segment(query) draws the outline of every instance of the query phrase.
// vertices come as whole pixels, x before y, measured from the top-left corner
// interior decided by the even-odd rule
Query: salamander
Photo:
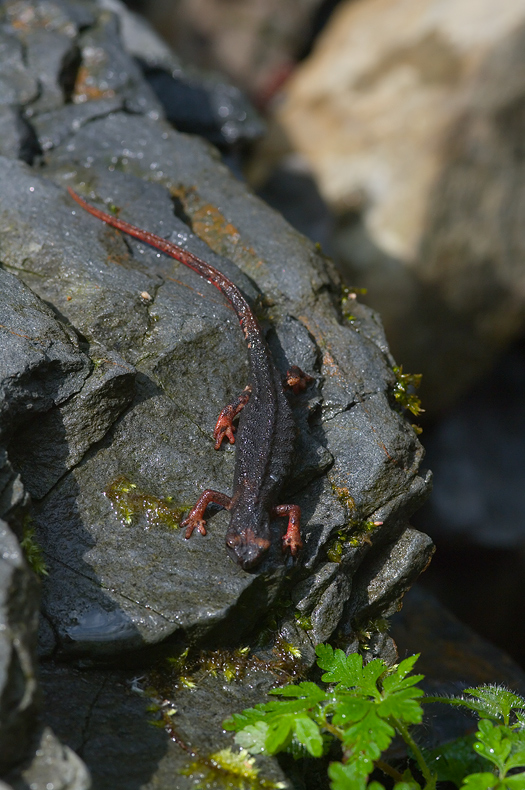
[[[178,245],[115,217],[89,204],[69,187],[69,194],[86,211],[111,226],[166,253],[194,271],[219,289],[235,311],[247,344],[250,373],[249,383],[241,395],[220,413],[214,433],[215,448],[219,449],[224,439],[237,445],[232,496],[209,489],[204,491],[181,525],[186,528],[185,537],[189,538],[195,529],[206,536],[205,510],[212,502],[229,511],[231,517],[226,536],[226,546],[230,557],[246,570],[259,564],[270,547],[270,520],[274,517],[288,517],[288,526],[283,538],[283,549],[295,557],[302,546],[300,531],[300,508],[296,505],[275,505],[278,493],[291,465],[295,428],[290,406],[261,328],[250,306],[236,285],[217,269]],[[297,393],[312,379],[294,366],[288,373],[289,386]],[[239,413],[240,417],[236,435],[233,421]]]

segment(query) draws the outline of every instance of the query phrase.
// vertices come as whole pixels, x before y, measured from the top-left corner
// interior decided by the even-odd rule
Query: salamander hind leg
[[[206,535],[206,521],[204,518],[204,514],[208,505],[214,503],[228,510],[231,508],[231,498],[225,494],[207,488],[202,494],[193,508],[189,512],[187,517],[181,523],[181,527],[186,527],[185,538],[189,539],[196,528],[201,535]]]
[[[303,545],[300,533],[300,507],[296,505],[280,505],[272,508],[272,516],[280,516],[288,517],[288,525],[287,530],[283,538],[283,551],[290,550],[290,554],[295,557]]]
[[[251,386],[247,385],[243,391],[232,403],[227,406],[220,412],[214,431],[215,449],[219,449],[222,443],[223,439],[227,438],[231,445],[235,443],[235,439],[233,421],[249,400],[251,393]]]

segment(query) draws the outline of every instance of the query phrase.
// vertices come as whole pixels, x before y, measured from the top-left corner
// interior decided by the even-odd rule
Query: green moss
[[[342,558],[343,553],[343,549],[347,541],[347,535],[341,531],[340,531],[334,539],[330,543],[327,549],[327,557],[330,562],[340,563]]]
[[[352,497],[348,488],[343,486],[336,486],[332,483],[332,489],[334,493],[347,512],[348,518],[351,518],[353,513],[354,515],[356,510],[355,501],[353,497]]]
[[[189,688],[197,687],[199,679],[206,675],[210,675],[214,677],[221,675],[226,682],[230,683],[236,680],[242,680],[249,669],[260,669],[263,664],[259,659],[252,655],[249,647],[243,647],[234,650],[222,649],[211,651],[201,651],[196,655],[191,655],[189,647],[177,655],[168,657],[164,666],[159,667],[151,673],[152,685],[159,690],[162,695],[169,697],[171,691],[180,685]]]
[[[377,527],[382,525],[384,522],[374,521],[363,521],[355,527],[348,542],[350,546],[357,547],[366,542],[370,544],[370,535],[375,531]]]
[[[296,612],[294,616],[297,623],[302,630],[307,631],[312,630],[313,626],[311,621],[311,617],[303,614],[300,612]]]
[[[35,534],[35,529],[30,525],[32,524],[30,515],[25,517],[23,527],[23,537],[20,544],[25,556],[27,562],[37,576],[43,576],[48,575],[48,573],[43,555],[43,551],[36,539]]]
[[[422,374],[404,374],[402,366],[394,366],[393,371],[396,377],[396,383],[393,390],[393,395],[397,403],[402,407],[407,409],[416,417],[424,411],[421,406],[421,401],[415,392],[421,384]]]
[[[327,551],[327,558],[332,562],[341,562],[345,547],[357,548],[364,543],[371,543],[370,536],[383,522],[366,520],[368,521],[364,521],[351,523],[348,528],[339,530],[328,546]]]
[[[388,620],[384,618],[377,618],[368,621],[364,624],[357,627],[356,634],[361,650],[366,650],[370,649],[369,643],[373,636],[379,634],[385,634],[389,632],[390,624]]]
[[[184,650],[175,656],[171,656],[166,659],[170,667],[176,672],[184,672],[187,666],[188,660],[189,651],[189,647],[186,647]]]
[[[188,648],[177,654],[163,659],[149,672],[147,686],[144,690],[154,704],[160,699],[171,699],[178,687],[195,688],[207,676],[220,677],[228,683],[239,682],[245,678],[248,672],[271,672],[282,682],[287,682],[304,674],[305,669],[300,660],[300,650],[277,636],[273,644],[273,655],[269,658],[254,654],[248,646],[235,649],[222,648],[210,651],[193,652]]]
[[[201,667],[205,672],[216,678],[221,673],[226,681],[230,683],[234,680],[243,678],[247,670],[253,666],[253,661],[250,661],[250,647],[243,647],[232,651],[220,650],[210,651],[201,653],[200,661]]]
[[[142,517],[146,520],[148,527],[167,527],[171,529],[179,528],[182,515],[187,508],[187,504],[174,506],[172,496],[162,499],[141,491],[124,476],[118,476],[107,488],[104,492],[105,496],[109,499],[120,521],[128,526],[137,523]]]
[[[282,783],[278,783],[259,777],[259,770],[255,764],[255,758],[250,756],[249,752],[243,749],[235,752],[228,748],[214,753],[208,757],[198,756],[187,769],[180,772],[197,780],[195,788],[222,788],[227,787],[233,790],[276,790],[287,787]]]

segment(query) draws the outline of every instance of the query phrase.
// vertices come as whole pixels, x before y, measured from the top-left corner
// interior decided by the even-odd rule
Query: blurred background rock
[[[244,92],[266,120],[266,134],[254,119],[233,165],[263,198],[333,257],[348,285],[368,289],[363,299],[380,312],[394,356],[406,371],[423,373],[424,441],[435,477],[434,497],[415,519],[419,527],[433,536],[439,549],[423,580],[456,614],[525,664],[525,410],[525,0],[270,0],[129,0],[129,7],[147,16],[185,64],[224,75]],[[228,114],[219,100],[217,112]]]

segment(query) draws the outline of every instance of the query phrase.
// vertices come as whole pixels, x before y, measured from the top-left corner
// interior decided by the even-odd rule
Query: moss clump
[[[403,366],[394,366],[393,371],[396,377],[396,383],[393,390],[393,394],[394,398],[399,405],[409,411],[415,416],[419,416],[424,410],[421,406],[421,401],[415,391],[420,387],[422,374],[413,374],[403,373]]]
[[[255,758],[250,756],[249,752],[241,748],[237,753],[228,748],[214,753],[207,757],[197,756],[196,760],[186,769],[181,772],[182,774],[197,779],[196,788],[227,787],[233,790],[278,790],[287,787],[284,783],[264,779],[259,776],[259,770],[255,764]]]
[[[104,492],[105,496],[109,499],[120,521],[127,525],[131,525],[144,518],[148,527],[167,527],[174,530],[179,528],[182,515],[187,508],[187,505],[174,505],[172,497],[160,498],[140,491],[135,484],[131,482],[124,476],[118,476],[107,488]]]
[[[48,575],[48,573],[42,550],[35,537],[35,530],[32,524],[30,516],[26,516],[24,520],[23,529],[23,537],[20,544],[25,556],[27,562],[37,576],[41,577]]]
[[[332,484],[332,489],[334,493],[347,512],[348,517],[351,518],[353,512],[355,514],[356,509],[355,502],[354,498],[352,497],[348,488],[344,486],[337,486]]]
[[[355,523],[348,528],[337,532],[336,537],[332,540],[327,549],[327,558],[332,562],[341,562],[345,546],[356,548],[366,543],[371,544],[370,537],[377,527],[384,523],[381,521],[374,521],[367,520]]]
[[[312,621],[310,616],[302,614],[301,612],[296,612],[294,616],[297,623],[300,628],[305,631],[308,631],[313,629]]]

